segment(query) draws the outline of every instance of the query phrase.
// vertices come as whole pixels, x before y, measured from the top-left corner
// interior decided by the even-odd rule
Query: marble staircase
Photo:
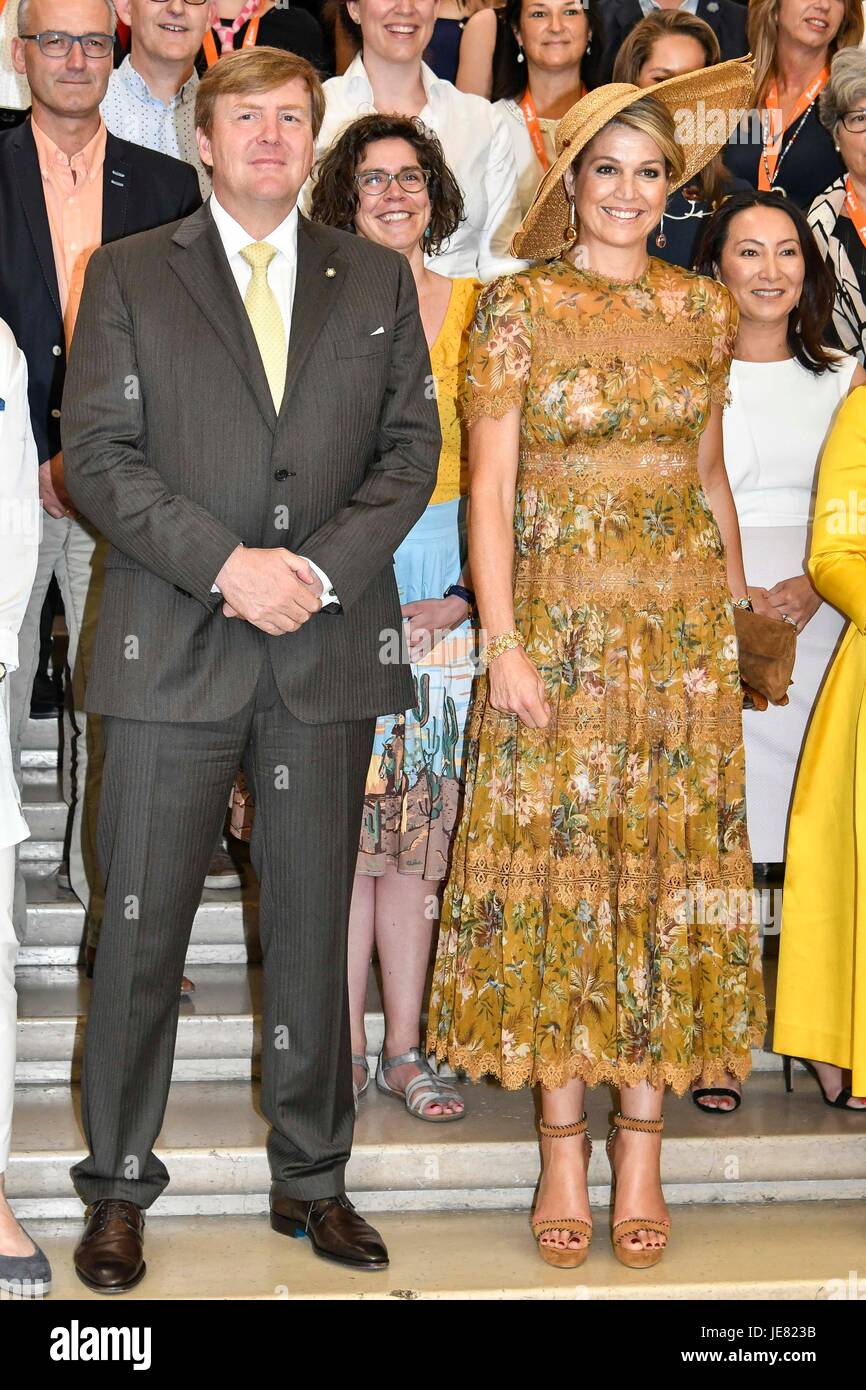
[[[537,1257],[526,1222],[540,1166],[530,1092],[505,1092],[491,1082],[462,1085],[468,1115],[455,1125],[425,1125],[371,1087],[361,1104],[347,1184],[359,1208],[373,1214],[392,1249],[392,1268],[382,1275],[351,1275],[312,1257],[305,1242],[286,1242],[267,1228],[266,1127],[258,1108],[260,981],[255,884],[247,868],[240,893],[203,892],[185,965],[198,987],[181,1009],[173,1084],[158,1149],[171,1174],[171,1186],[150,1212],[148,1245],[151,1274],[132,1298],[666,1298],[818,1298],[834,1296],[832,1282],[866,1270],[866,1120],[824,1107],[813,1079],[797,1068],[795,1094],[785,1095],[779,1057],[757,1048],[743,1106],[732,1116],[706,1116],[685,1097],[668,1103],[663,1179],[675,1226],[670,1252],[654,1271],[627,1271],[614,1260],[607,1235],[608,1174],[603,1145],[612,1098],[606,1087],[589,1094],[588,1109],[596,1146],[589,1173],[597,1236],[589,1262],[575,1274],[553,1271]],[[72,1274],[69,1257],[80,1228],[81,1207],[69,1180],[69,1168],[83,1153],[77,1084],[90,987],[81,968],[83,909],[55,883],[67,815],[58,784],[57,723],[30,721],[25,759],[25,812],[33,834],[22,848],[28,891],[28,932],[19,960],[19,1023],[15,1121],[7,1188],[16,1210],[55,1261],[55,1295],[89,1298]],[[367,1040],[371,1064],[382,1043],[383,1020],[377,982],[372,978],[367,1003]]]

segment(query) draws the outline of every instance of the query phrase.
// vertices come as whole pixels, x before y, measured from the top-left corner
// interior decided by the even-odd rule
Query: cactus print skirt
[[[401,872],[440,882],[448,875],[450,848],[463,792],[464,735],[475,668],[476,634],[468,621],[455,630],[412,667],[417,700],[410,711],[379,717],[367,781],[356,871],[377,877],[391,864]],[[401,604],[441,597],[448,586],[459,581],[465,550],[465,498],[429,506],[393,557]]]

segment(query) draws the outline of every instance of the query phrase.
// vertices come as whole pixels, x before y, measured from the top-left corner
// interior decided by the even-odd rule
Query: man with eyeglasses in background
[[[80,712],[101,588],[104,542],[86,519],[76,515],[64,488],[60,430],[62,398],[67,359],[88,259],[98,245],[185,217],[201,204],[197,175],[189,165],[108,134],[99,110],[112,68],[115,12],[108,0],[20,0],[11,56],[15,70],[29,81],[33,112],[21,126],[0,133],[0,315],[9,325],[27,359],[31,421],[37,446],[43,527],[36,578],[19,638],[20,666],[10,679],[12,761],[20,784],[21,752],[39,649],[39,617],[52,574],[57,576],[65,606],[75,707]],[[74,806],[69,855],[69,880],[85,909],[101,915],[101,890],[95,852],[95,827],[101,765],[98,724],[78,715],[74,759],[67,755],[63,766],[75,768],[75,785],[64,788]],[[19,868],[16,878],[15,928],[22,939],[26,917],[25,885]],[[134,389],[134,384],[118,382],[118,390]]]
[[[101,113],[108,129],[120,137],[186,161],[196,167],[203,199],[210,195],[209,177],[200,159],[195,133],[194,108],[199,78],[194,65],[211,18],[211,0],[115,0],[118,17],[131,30],[130,52],[111,74]]]

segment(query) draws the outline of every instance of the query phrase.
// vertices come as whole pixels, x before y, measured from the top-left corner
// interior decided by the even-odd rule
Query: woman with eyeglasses
[[[465,555],[465,443],[456,403],[464,374],[468,334],[479,286],[473,278],[448,279],[424,265],[458,226],[462,213],[462,196],[437,139],[410,117],[368,115],[349,125],[322,160],[311,204],[312,219],[349,230],[406,255],[415,279],[432,368],[430,387],[438,402],[442,444],[437,483],[428,508],[395,554],[394,561],[416,690],[415,708],[379,718],[368,777],[349,927],[349,996],[356,1103],[369,1081],[364,1015],[371,954],[376,945],[382,976],[385,1034],[376,1074],[377,1089],[402,1101],[411,1115],[430,1123],[460,1120],[465,1107],[456,1090],[431,1071],[420,1045],[420,1020],[440,890],[449,868],[451,841],[462,796],[464,731],[475,664],[475,638],[469,615],[474,601]]]
[[[416,118],[437,136],[462,198],[464,216],[440,245],[434,263],[428,251],[427,267],[451,278],[473,277],[484,281],[519,268],[511,253],[511,239],[520,222],[516,164],[510,134],[500,113],[481,97],[459,91],[454,84],[437,76],[422,57],[433,35],[438,0],[343,0],[350,19],[361,28],[361,49],[344,73],[325,82],[326,112],[316,145],[320,160],[350,122],[373,112]]]
[[[866,51],[851,48],[840,52],[833,60],[829,82],[820,99],[820,120],[834,141],[846,170],[816,198],[808,212],[808,220],[819,248],[834,276],[835,292],[832,320],[833,337],[842,349],[855,355],[866,365]]]
[[[755,106],[738,125],[725,147],[724,160],[731,173],[759,190],[783,193],[805,211],[830,179],[844,172],[832,139],[819,118],[818,100],[828,81],[834,53],[861,44],[864,34],[863,0],[749,0],[748,34],[755,72]]]

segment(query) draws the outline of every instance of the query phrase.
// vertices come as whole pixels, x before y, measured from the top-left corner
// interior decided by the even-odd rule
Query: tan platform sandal
[[[592,1237],[592,1223],[582,1219],[572,1218],[532,1220],[531,1227],[541,1257],[550,1265],[566,1269],[574,1269],[582,1265],[588,1255]],[[586,1165],[588,1169],[592,1146],[592,1141],[587,1132],[587,1117],[585,1112],[581,1121],[563,1125],[551,1125],[542,1120],[538,1123],[540,1134],[547,1138],[565,1138],[587,1134],[587,1154]],[[587,1245],[581,1248],[560,1250],[550,1245],[541,1244],[540,1236],[552,1230],[562,1230],[587,1237]]]
[[[623,1246],[622,1239],[639,1231],[647,1231],[668,1237],[670,1230],[670,1221],[661,1219],[629,1218],[613,1223],[613,1214],[615,1202],[616,1176],[613,1158],[613,1142],[619,1129],[655,1134],[661,1133],[664,1127],[664,1120],[646,1120],[626,1117],[617,1112],[613,1118],[613,1125],[607,1137],[606,1148],[611,1169],[611,1239],[614,1252],[619,1261],[629,1268],[647,1268],[659,1263],[667,1246],[656,1249],[634,1249]]]

